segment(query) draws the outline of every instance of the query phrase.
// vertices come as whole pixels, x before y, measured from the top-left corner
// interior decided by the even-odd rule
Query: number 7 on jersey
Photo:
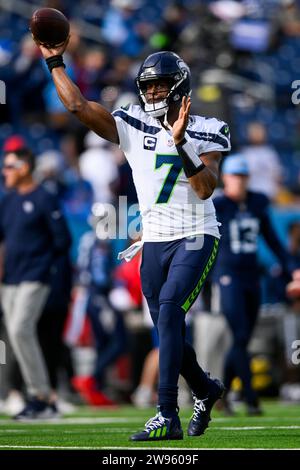
[[[155,203],[157,204],[164,203],[168,203],[178,179],[180,173],[182,169],[182,163],[180,157],[176,155],[172,155],[156,154],[155,168],[156,170],[160,168],[164,165],[169,165],[170,167],[168,172],[165,178],[157,198]]]

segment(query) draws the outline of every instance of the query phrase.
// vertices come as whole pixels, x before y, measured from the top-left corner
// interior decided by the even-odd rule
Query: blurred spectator
[[[5,140],[3,147],[3,151],[4,153],[17,151],[18,150],[24,148],[26,145],[25,139],[22,136],[18,135],[13,135]]]
[[[132,74],[131,70],[133,63],[132,59],[128,56],[124,55],[120,55],[117,60],[113,61],[111,66],[102,77],[103,83],[108,88],[116,89],[118,95],[123,92],[135,92],[135,86],[131,76]]]
[[[92,186],[94,194],[94,201],[105,203],[112,203],[114,199],[114,188],[116,188],[118,177],[118,168],[114,159],[114,155],[111,149],[112,146],[107,141],[90,130],[84,138],[86,149],[79,157],[79,166],[80,172],[84,180],[88,181]],[[100,169],[100,171],[95,171],[96,167]]]
[[[178,45],[178,40],[180,39],[180,35],[183,30],[187,25],[188,21],[188,14],[186,7],[180,2],[175,2],[170,5],[167,5],[163,15],[162,22],[158,30],[154,32],[150,39],[150,44],[154,50],[169,50],[176,51],[176,45]]]
[[[44,69],[44,74],[46,78],[46,83],[43,89],[43,96],[49,124],[55,131],[59,133],[67,131],[72,120],[71,116],[66,111],[59,98],[55,92],[55,88],[51,76],[45,63],[43,61],[42,65]],[[70,24],[70,39],[65,55],[65,61],[69,75],[74,81],[77,77],[78,69],[77,63],[83,52],[81,45],[80,30],[78,26],[72,22]]]
[[[64,167],[62,175],[57,175],[60,180],[62,179],[65,189],[63,193],[63,206],[68,216],[78,216],[83,218],[86,220],[91,210],[94,198],[93,188],[92,188],[91,184],[82,177],[79,166],[79,155],[83,147],[82,143],[81,128],[76,131],[78,132],[73,131],[65,134],[61,141],[61,151],[64,163]]]
[[[12,152],[17,151],[25,147],[26,147],[26,142],[24,138],[20,135],[16,134],[11,136],[4,141],[3,148],[3,153]],[[1,197],[3,196],[5,192],[4,181],[2,178],[0,181],[0,193]]]
[[[180,36],[180,48],[185,47],[187,50],[186,54],[182,54],[182,48],[180,52],[184,60],[188,60],[188,64],[192,66],[195,71],[202,72],[208,67],[214,67],[218,66],[222,68],[226,68],[230,66],[232,62],[231,57],[232,52],[229,43],[229,36],[230,26],[222,21],[210,10],[209,6],[201,2],[196,2],[190,8],[189,17],[191,21],[187,23]]]
[[[296,220],[296,221],[290,223],[289,228],[288,226],[289,242],[289,251],[294,258],[296,258],[298,264],[300,265],[300,221]]]
[[[94,101],[98,101],[100,96],[100,92],[103,87],[103,78],[107,69],[107,57],[104,51],[100,49],[96,48],[91,48],[84,51],[80,66],[78,75],[77,79],[79,87],[81,91],[87,99]]]
[[[45,187],[47,191],[58,196],[62,201],[66,187],[63,181],[63,166],[62,155],[58,152],[54,150],[50,150],[45,152],[38,156],[34,173],[34,177],[37,182]]]
[[[267,196],[270,200],[275,200],[278,194],[283,175],[283,171],[280,162],[279,156],[276,151],[271,145],[267,143],[267,135],[265,126],[260,122],[252,122],[248,127],[248,145],[241,150],[247,161],[249,169],[249,179],[248,186],[249,190],[254,191],[261,192]]]
[[[83,46],[81,38],[81,29],[77,22],[71,20],[70,23],[70,38],[67,49],[68,53],[72,58],[72,60],[75,64],[80,59],[83,53]]]
[[[139,14],[139,8],[143,6],[143,0],[112,0],[106,14],[103,19],[102,28],[102,34],[105,40],[111,45],[118,48],[121,54],[125,54],[131,57],[137,57],[140,53],[152,29],[150,24],[145,21],[141,21]]]
[[[118,167],[118,181],[117,196],[126,196],[128,208],[133,204],[137,204],[137,197],[135,188],[133,183],[132,172],[130,167],[122,151],[119,147],[113,145],[112,150],[114,154],[114,159],[117,163]],[[138,104],[138,99],[136,93],[128,92],[122,92],[118,97],[114,104],[114,109],[125,107],[129,104]],[[121,246],[119,252],[125,247]]]
[[[48,82],[43,90],[43,96],[45,104],[48,119],[51,127],[56,130],[59,131],[67,130],[69,124],[70,118],[58,96],[55,91],[55,87],[50,74],[48,70],[47,71],[47,66],[43,63],[44,68],[44,72],[48,80]],[[65,61],[68,72],[74,81],[75,78],[75,72],[74,63],[72,57],[66,52],[65,56]]]
[[[34,43],[30,34],[26,34],[21,41],[20,50],[13,56],[11,61],[5,66],[1,68],[1,79],[5,81],[7,89],[6,91],[7,101],[10,117],[10,122],[14,125],[14,129],[20,129],[26,115],[35,115],[36,118],[41,117],[44,111],[44,104],[42,96],[43,90],[47,80],[36,44]]]
[[[152,348],[147,354],[143,362],[142,369],[137,371],[137,355],[140,359],[142,349],[139,343],[138,335],[136,334],[136,341],[129,341],[136,346],[131,348],[132,376],[132,381],[134,385],[136,375],[138,375],[138,385],[131,396],[132,403],[139,408],[146,408],[154,405],[157,395],[156,387],[158,379],[158,359],[159,355],[158,346],[158,335],[157,330],[153,326],[147,304],[142,293],[140,274],[141,254],[139,253],[128,263],[124,259],[114,272],[114,287],[110,293],[110,302],[117,308],[125,313],[135,312],[135,316],[139,316],[142,323],[149,323],[147,330],[152,331],[151,336]],[[133,330],[130,335],[135,335]]]
[[[300,336],[300,296],[298,296],[289,298],[289,305],[286,314],[283,319],[283,340],[285,356],[285,365],[283,368],[283,384],[280,389],[280,395],[283,400],[299,402],[300,400],[300,372],[299,365],[292,362],[293,346]],[[288,229],[289,237],[289,251],[296,261],[297,265],[300,266],[300,220],[296,220],[291,222]]]
[[[239,19],[245,15],[247,10],[245,5],[243,1],[241,2],[233,0],[221,0],[215,1],[210,2],[209,8],[212,13],[217,17],[224,21],[234,22]]]
[[[83,132],[81,128],[69,130],[68,132],[64,133],[60,141],[60,151],[63,156],[64,163],[66,168],[64,170],[65,176],[67,181],[73,179],[74,172],[77,175],[79,171],[79,157],[80,153],[84,150],[83,140],[86,130]]]
[[[67,253],[57,257],[52,267],[49,285],[50,291],[40,319],[38,325],[38,334],[40,343],[44,356],[48,372],[50,384],[52,389],[52,396],[57,402],[58,410],[63,411],[61,404],[65,404],[58,395],[59,389],[59,378],[64,372],[64,377],[66,381],[64,388],[66,398],[72,397],[73,392],[71,384],[71,379],[74,375],[72,365],[70,350],[63,341],[63,333],[67,315],[68,314],[72,285],[72,269],[69,254]]]
[[[300,314],[300,299],[296,298],[291,298],[287,296],[286,287],[290,279],[283,271],[280,265],[274,263],[267,266],[266,269],[267,271],[264,277],[264,285],[266,301],[268,303],[281,303],[287,305],[292,310]],[[293,260],[295,267],[300,266],[300,221],[296,220],[290,222],[287,228],[287,234],[288,238],[287,249]]]
[[[23,389],[24,383],[21,375],[20,370],[7,335],[6,329],[4,325],[4,319],[1,311],[0,322],[0,334],[1,340],[5,342],[6,346],[6,366],[1,370],[0,393],[0,397],[4,399],[2,404],[1,411],[9,416],[13,416],[19,413],[23,409],[25,405]]]
[[[281,11],[278,16],[278,20],[281,27],[282,32],[287,36],[294,37],[300,37],[300,11],[299,6],[296,0],[281,0]]]
[[[141,255],[137,254],[129,263],[123,260],[119,266],[115,269],[113,274],[114,284],[114,288],[110,294],[110,299],[113,305],[119,310],[129,310],[133,309],[138,311],[142,309],[143,301],[143,297],[141,285],[140,272]]]
[[[91,323],[96,351],[96,360],[93,373],[89,376],[80,376],[74,377],[72,383],[75,388],[89,404],[97,406],[107,406],[114,405],[114,401],[109,398],[104,392],[106,386],[107,386],[106,375],[108,368],[123,354],[126,349],[126,331],[122,315],[110,305],[108,296],[112,283],[111,277],[113,264],[112,261],[110,243],[108,240],[101,240],[96,237],[95,230],[84,234],[80,242],[79,249],[79,254],[77,263],[78,275],[77,285],[86,291],[87,299],[86,308],[86,312]],[[93,218],[93,224],[101,223],[97,218]]]
[[[220,309],[226,319],[232,335],[232,344],[226,356],[224,364],[224,385],[229,392],[233,378],[238,376],[243,384],[243,392],[249,415],[261,414],[258,398],[251,381],[250,359],[248,355],[247,348],[256,324],[260,303],[260,271],[257,256],[258,236],[261,234],[280,262],[285,273],[290,273],[293,267],[291,258],[281,244],[272,226],[268,212],[269,201],[265,195],[248,189],[248,176],[250,172],[246,159],[241,155],[232,155],[225,160],[222,170],[223,174],[224,194],[216,197],[214,201],[218,220],[222,225],[221,235],[222,239],[219,250],[218,259],[212,274],[213,281],[218,286],[220,298]],[[230,404],[226,398],[224,402],[227,413],[231,413]]]
[[[50,193],[58,196],[65,211],[69,215],[73,215],[80,216],[86,219],[90,211],[93,201],[94,196],[93,189],[89,182],[83,179],[77,166],[77,158],[75,161],[76,167],[65,168],[65,162],[62,154],[55,150],[50,150],[43,153],[38,157],[34,174],[35,179]]]
[[[153,404],[157,402],[157,389],[159,366],[159,356],[158,339],[156,329],[153,328],[153,335],[156,335],[156,339],[153,342],[153,348],[149,352],[146,357],[144,363],[141,377],[140,382],[138,386],[135,390],[131,397],[133,404],[138,408],[147,408],[153,406]]]
[[[70,245],[70,235],[63,217],[61,213],[57,199],[35,183],[32,176],[35,161],[31,152],[26,149],[5,153],[3,168],[3,172],[6,188],[11,191],[2,199],[0,209],[0,236],[5,248],[2,293],[2,305],[7,332],[15,355],[19,364],[30,398],[26,407],[14,418],[20,420],[34,419],[42,417],[49,418],[57,416],[57,410],[54,403],[50,401],[51,390],[43,358],[36,335],[36,325],[49,294],[49,286],[51,271],[55,258],[60,254],[66,253]]]

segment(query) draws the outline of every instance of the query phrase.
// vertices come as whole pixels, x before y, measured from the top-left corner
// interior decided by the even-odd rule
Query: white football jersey
[[[142,218],[143,232],[143,241],[168,241],[200,234],[207,234],[220,237],[214,206],[211,198],[202,201],[193,190],[183,170],[182,163],[175,146],[171,131],[165,129],[157,118],[153,118],[143,111],[139,105],[131,105],[113,112],[118,131],[120,146],[124,153],[132,170],[134,183],[136,188]],[[186,132],[198,155],[212,151],[218,151],[222,152],[230,150],[230,138],[227,124],[214,118],[210,119],[199,116],[190,116]]]

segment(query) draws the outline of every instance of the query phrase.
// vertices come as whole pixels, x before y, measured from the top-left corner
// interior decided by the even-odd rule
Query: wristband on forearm
[[[53,68],[60,67],[64,67],[65,69],[65,65],[63,61],[63,56],[61,55],[55,55],[46,59],[46,63],[51,74]]]
[[[176,145],[176,148],[180,157],[181,157],[185,174],[188,178],[195,175],[204,169],[205,165],[199,157],[195,151],[191,143],[184,138],[180,143]]]

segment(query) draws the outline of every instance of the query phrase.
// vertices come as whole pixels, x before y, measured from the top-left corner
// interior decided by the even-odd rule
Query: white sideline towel
[[[144,242],[142,241],[137,241],[128,248],[125,250],[118,253],[118,260],[124,259],[128,262],[142,249]]]

